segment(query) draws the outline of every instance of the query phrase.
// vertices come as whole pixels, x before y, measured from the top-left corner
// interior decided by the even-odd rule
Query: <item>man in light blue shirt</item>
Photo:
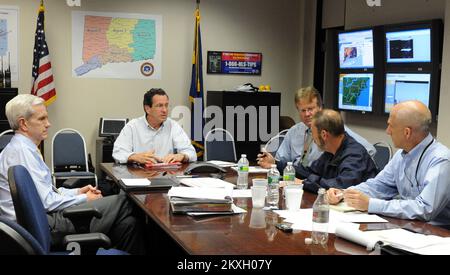
[[[51,172],[44,162],[37,146],[48,137],[48,129],[50,125],[46,108],[43,99],[29,94],[23,94],[15,97],[6,104],[5,112],[11,128],[15,131],[15,135],[10,142],[0,154],[0,215],[12,220],[16,219],[15,211],[10,192],[8,180],[8,170],[11,166],[22,165],[27,169],[32,178],[44,208],[47,212],[47,216],[52,235],[56,237],[76,233],[73,224],[62,213],[64,209],[80,205],[96,208],[102,215],[102,219],[93,219],[90,225],[90,232],[100,232],[109,236],[114,246],[134,254],[144,254],[142,228],[138,226],[136,218],[132,214],[132,205],[128,200],[125,194],[116,195],[103,198],[100,191],[89,185],[79,189],[56,188],[52,185]],[[58,239],[53,239],[54,243],[58,243]]]
[[[336,204],[343,198],[348,205],[362,211],[405,219],[416,219],[428,221],[433,224],[446,226],[450,225],[450,153],[449,149],[434,139],[429,132],[431,121],[431,114],[427,107],[419,101],[405,101],[394,106],[388,120],[387,134],[391,136],[394,145],[399,149],[392,159],[376,177],[344,191],[331,188],[328,192],[328,197],[331,204]]]
[[[295,102],[301,121],[289,129],[282,143],[278,149],[275,158],[269,153],[258,154],[258,164],[264,168],[270,168],[271,164],[276,163],[279,171],[283,171],[288,162],[293,162],[294,166],[302,165],[306,167],[310,166],[312,162],[316,160],[321,156],[323,152],[313,141],[311,133],[311,125],[314,114],[322,109],[322,99],[319,92],[312,86],[298,90],[295,96]],[[359,143],[365,147],[371,157],[375,156],[376,150],[373,145],[362,137],[352,131],[344,125],[346,133],[355,139]]]
[[[113,157],[118,163],[137,163],[141,164],[162,162],[166,163],[179,162],[190,162],[198,160],[190,139],[178,123],[168,117],[169,98],[163,89],[156,89],[154,88],[145,93],[143,104],[146,115],[132,120],[124,127],[114,144]]]

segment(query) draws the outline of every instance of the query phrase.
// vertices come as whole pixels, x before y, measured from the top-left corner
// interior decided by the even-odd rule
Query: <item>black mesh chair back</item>
[[[387,163],[391,160],[392,156],[392,149],[390,145],[388,143],[384,142],[378,142],[374,144],[375,150],[376,148],[376,153],[373,158],[376,165],[379,171],[383,170]]]
[[[233,136],[227,130],[220,128],[215,128],[208,132],[205,137],[205,156],[204,161],[213,160],[218,160],[232,162],[236,162],[236,155],[235,144]]]

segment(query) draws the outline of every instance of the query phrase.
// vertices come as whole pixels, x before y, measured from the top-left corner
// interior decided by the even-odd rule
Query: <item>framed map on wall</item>
[[[161,79],[162,16],[158,15],[119,13],[112,13],[81,11],[72,11],[72,77],[112,78],[133,79]]]

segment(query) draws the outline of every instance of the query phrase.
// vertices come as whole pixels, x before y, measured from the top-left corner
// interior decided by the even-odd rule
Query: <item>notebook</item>
[[[161,190],[165,190],[169,189],[174,186],[179,186],[179,182],[175,179],[168,177],[157,177],[153,178],[149,178],[149,184],[129,184],[127,180],[128,179],[121,179],[119,182],[121,188],[126,191],[146,191]]]

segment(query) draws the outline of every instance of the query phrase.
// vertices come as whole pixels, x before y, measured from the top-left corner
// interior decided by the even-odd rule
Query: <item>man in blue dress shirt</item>
[[[60,244],[58,238],[65,235],[76,233],[73,225],[68,218],[63,217],[62,210],[79,205],[84,205],[96,208],[102,215],[101,219],[94,218],[90,225],[90,232],[100,232],[109,236],[113,245],[119,249],[127,251],[133,254],[140,254],[144,253],[142,229],[137,220],[133,215],[133,206],[123,193],[114,196],[102,197],[101,192],[90,185],[82,188],[68,189],[62,187],[58,189],[52,185],[51,172],[45,163],[39,150],[38,145],[48,137],[48,129],[51,125],[48,119],[48,114],[43,99],[29,94],[23,94],[15,97],[6,104],[5,112],[11,128],[16,132],[10,142],[0,154],[0,215],[15,221],[16,217],[8,182],[8,170],[11,166],[22,165],[28,170],[33,180],[47,215],[53,238],[53,244]]]
[[[144,116],[131,120],[122,130],[114,144],[113,157],[118,163],[137,163],[141,164],[162,162],[166,163],[179,162],[191,162],[197,160],[196,152],[191,143],[190,139],[178,123],[168,117],[169,105],[169,98],[164,89],[154,88],[145,93],[143,103],[145,114]]]
[[[305,190],[316,193],[320,187],[328,189],[332,187],[337,188],[346,188],[359,183],[375,176],[378,172],[374,162],[364,147],[353,138],[345,132],[342,118],[339,112],[329,109],[325,109],[317,112],[313,117],[311,128],[314,142],[324,153],[308,167],[301,166],[294,166],[296,173],[296,177],[301,179]]]
[[[295,102],[299,115],[301,121],[289,129],[282,143],[278,149],[275,157],[268,153],[258,154],[258,165],[264,168],[270,168],[272,164],[276,163],[279,171],[283,171],[288,162],[293,162],[294,166],[302,166],[306,167],[311,165],[313,161],[319,158],[323,152],[313,141],[311,133],[311,125],[314,114],[322,109],[322,99],[319,92],[313,87],[308,87],[299,89],[295,96]],[[375,154],[377,149],[365,139],[352,131],[344,125],[346,132],[358,142],[365,147],[372,158]]]
[[[362,211],[405,219],[416,219],[429,222],[436,225],[446,226],[450,225],[450,153],[449,149],[434,139],[430,133],[431,114],[428,108],[419,101],[407,101],[395,105],[390,114],[386,131],[390,135],[394,145],[399,149],[392,159],[376,177],[346,190],[329,189],[328,197],[331,204],[336,204],[343,198],[348,205]]]

